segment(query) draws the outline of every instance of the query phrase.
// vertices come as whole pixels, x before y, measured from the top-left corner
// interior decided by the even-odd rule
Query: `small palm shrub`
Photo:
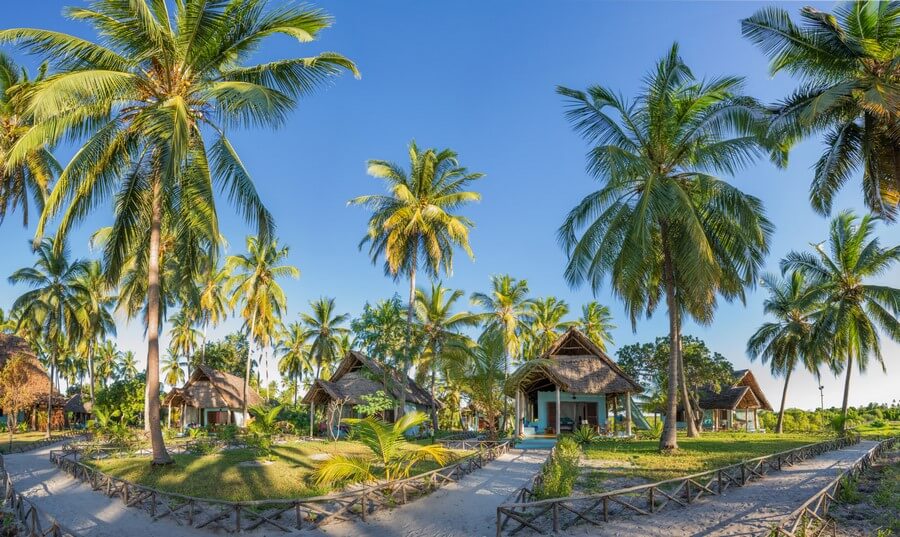
[[[846,476],[841,479],[840,488],[838,496],[838,500],[843,503],[850,504],[855,504],[861,502],[862,496],[859,490],[859,484],[857,479],[851,476]]]
[[[582,446],[590,444],[595,442],[599,439],[599,435],[589,426],[582,426],[575,430],[572,435],[572,439],[578,444]]]
[[[317,485],[345,482],[367,482],[376,481],[382,477],[388,481],[408,477],[417,463],[428,460],[432,460],[439,465],[444,465],[451,457],[452,453],[439,444],[423,445],[412,444],[407,441],[406,432],[430,419],[427,414],[420,412],[412,412],[404,415],[393,424],[384,423],[371,416],[363,419],[347,419],[343,421],[351,426],[354,438],[367,447],[370,453],[364,456],[336,455],[322,462],[314,474],[315,481]]]
[[[572,437],[564,437],[557,444],[553,454],[542,468],[540,478],[535,487],[535,496],[539,499],[566,497],[571,495],[579,472],[579,460],[581,456],[581,447]]]
[[[121,417],[121,412],[118,410],[111,410],[99,407],[93,408],[93,419],[87,423],[94,436],[103,446],[129,449],[133,449],[136,445],[137,440],[134,433],[120,420],[115,419]]]
[[[270,408],[259,406],[250,409],[253,419],[248,428],[250,433],[249,442],[263,456],[271,459],[272,453],[273,436],[278,433],[278,416],[282,409],[281,405]]]

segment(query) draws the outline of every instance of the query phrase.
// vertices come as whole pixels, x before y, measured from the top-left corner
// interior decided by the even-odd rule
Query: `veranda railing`
[[[887,450],[900,443],[900,438],[889,438],[880,442],[852,465],[788,516],[773,530],[760,534],[765,537],[813,537],[825,534],[826,531],[835,529],[835,522],[829,515],[829,509],[838,496],[847,479],[854,478],[869,468]]]
[[[50,459],[64,471],[111,497],[118,497],[128,506],[146,510],[154,520],[169,517],[182,524],[197,528],[219,529],[232,533],[267,527],[287,532],[313,528],[337,521],[365,520],[370,515],[380,510],[403,504],[459,479],[509,451],[510,441],[483,443],[481,449],[456,461],[451,465],[404,479],[360,487],[339,493],[309,498],[233,502],[200,498],[157,490],[108,475],[80,461],[81,452],[75,449],[51,450]]]
[[[23,537],[80,537],[77,533],[64,527],[52,517],[42,512],[29,500],[17,492],[10,477],[6,471],[4,458],[0,454],[0,480],[2,480],[3,494],[2,502],[4,507],[11,511],[19,524],[25,527],[25,533]],[[11,533],[17,535],[19,533]]]
[[[808,459],[830,450],[839,449],[859,442],[859,435],[852,435],[751,459],[724,467],[678,478],[591,495],[530,501],[534,496],[533,490],[526,487],[516,492],[514,501],[503,504],[497,507],[496,536],[511,535],[528,528],[542,534],[559,531],[578,523],[586,523],[601,526],[613,516],[620,514],[652,515],[670,506],[686,506],[704,496],[720,495],[730,488],[744,485],[769,473]]]

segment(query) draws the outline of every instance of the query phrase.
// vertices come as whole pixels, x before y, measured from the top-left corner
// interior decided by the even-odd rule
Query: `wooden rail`
[[[170,518],[180,525],[237,533],[263,527],[289,532],[296,530],[316,528],[337,521],[365,520],[372,513],[410,502],[448,483],[456,482],[462,477],[482,467],[510,449],[510,441],[488,443],[484,441],[480,450],[464,457],[447,466],[400,480],[378,483],[338,493],[309,498],[234,502],[201,498],[163,491],[137,484],[103,473],[80,461],[82,455],[79,450],[51,450],[50,459],[64,471],[111,497],[119,497],[126,506],[139,508],[149,513],[152,519]]]
[[[26,530],[22,537],[80,537],[77,533],[66,528],[50,516],[42,512],[29,500],[17,492],[10,477],[5,469],[5,465],[2,455],[0,455],[0,479],[2,479],[3,494],[2,501],[3,506],[11,511],[16,520]],[[21,535],[14,530],[10,535]]]
[[[760,535],[766,537],[813,537],[821,535],[830,530],[835,531],[835,522],[829,515],[830,506],[834,503],[847,479],[854,478],[869,468],[887,450],[900,443],[900,438],[889,438],[880,442],[823,488],[787,517],[776,527]]]
[[[513,501],[498,506],[496,520],[496,537],[514,534],[526,528],[545,534],[562,530],[578,523],[585,523],[601,526],[613,516],[621,514],[652,515],[670,507],[685,507],[703,496],[721,495],[730,488],[744,485],[751,481],[762,478],[770,472],[779,470],[831,450],[839,449],[859,442],[859,435],[853,435],[796,448],[782,452],[746,460],[729,466],[668,480],[625,488],[593,495],[529,501],[534,497],[533,489],[524,488],[517,492],[518,496]]]
[[[55,434],[48,439],[46,438],[23,444],[5,452],[6,455],[20,453],[37,449],[51,445],[67,439],[87,436],[89,433],[86,431],[64,430]],[[8,442],[0,441],[0,445]],[[9,436],[4,435],[6,439]]]

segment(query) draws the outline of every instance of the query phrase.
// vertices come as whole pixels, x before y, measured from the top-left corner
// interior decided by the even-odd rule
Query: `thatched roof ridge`
[[[243,379],[235,375],[203,365],[198,365],[195,369],[188,380],[182,388],[176,388],[169,392],[164,399],[164,405],[179,406],[183,403],[191,407],[202,408],[243,408]],[[265,402],[255,389],[248,385],[248,407],[262,404]]]
[[[88,414],[92,412],[92,402],[88,401],[84,401],[81,393],[77,393],[66,400],[64,409],[66,412],[70,412],[84,414]]]
[[[513,373],[505,391],[511,396],[517,387],[529,392],[545,381],[549,381],[565,392],[589,394],[638,393],[643,391],[642,387],[622,370],[609,356],[577,328],[571,327],[553,343],[546,353],[533,362],[526,362]]]
[[[26,340],[18,336],[0,333],[0,370],[4,367],[9,359],[15,356],[20,356],[24,358],[28,371],[28,389],[36,394],[45,394],[51,389],[49,376]],[[53,390],[56,393],[55,387]],[[46,403],[46,396],[44,400]]]
[[[758,383],[750,370],[744,369],[735,371],[733,375],[734,380],[733,384],[718,391],[706,390],[701,393],[699,403],[700,408],[711,410],[715,409],[724,410],[747,409],[759,408],[767,410],[774,410],[764,395]]]
[[[360,352],[351,350],[342,360],[328,381],[317,380],[302,399],[306,405],[312,402],[321,403],[329,399],[346,399],[349,404],[360,404],[364,402],[361,397],[382,391],[397,400],[401,399],[401,374]],[[407,376],[406,381],[407,390],[406,401],[425,406],[439,407],[440,403],[432,399],[429,392],[422,388],[411,378]],[[371,375],[371,379],[360,373],[366,369]]]

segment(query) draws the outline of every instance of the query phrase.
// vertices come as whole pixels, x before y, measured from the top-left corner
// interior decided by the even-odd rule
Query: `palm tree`
[[[372,482],[382,478],[389,481],[408,476],[416,464],[422,461],[431,460],[440,466],[451,457],[451,452],[439,444],[423,445],[412,444],[406,441],[406,432],[428,420],[429,416],[420,412],[412,412],[401,417],[392,424],[383,423],[372,417],[357,420],[347,419],[343,421],[352,424],[354,437],[370,451],[366,456],[336,454],[321,463],[315,474],[317,484],[329,484],[346,481],[359,482]],[[383,477],[378,471],[383,471]]]
[[[339,354],[342,342],[341,337],[350,331],[342,325],[348,321],[349,314],[335,314],[335,298],[322,298],[310,302],[312,314],[300,313],[301,322],[306,332],[306,340],[309,344],[309,355],[315,365],[314,382],[321,377],[323,370],[328,371],[333,363],[342,357]],[[310,403],[310,418],[311,437],[313,434],[313,430],[315,411],[314,403]]]
[[[825,150],[816,164],[810,191],[811,204],[818,213],[830,214],[835,194],[861,167],[863,199],[871,212],[891,221],[896,218],[900,201],[900,143],[898,107],[900,103],[900,68],[896,60],[900,39],[900,10],[895,2],[856,1],[839,4],[832,15],[808,6],[801,8],[801,25],[794,24],[786,10],[774,6],[763,8],[742,22],[743,35],[757,45],[769,57],[772,75],[782,70],[800,77],[803,86],[773,108],[771,128],[775,137],[783,139],[787,145],[812,134],[825,132]]]
[[[188,364],[192,363],[192,351],[197,347],[197,342],[201,335],[194,327],[196,316],[196,312],[191,309],[190,306],[185,305],[180,310],[172,319],[170,333],[170,348],[177,354],[185,358]]]
[[[117,375],[124,380],[133,380],[139,373],[137,366],[135,354],[134,352],[129,350],[121,353],[119,357],[119,362],[116,367]]]
[[[32,126],[32,117],[27,111],[29,104],[26,93],[44,77],[47,65],[42,65],[37,79],[29,81],[26,71],[4,53],[0,51],[0,224],[8,213],[21,208],[23,225],[27,227],[29,216],[29,198],[31,198],[39,211],[43,209],[53,178],[61,168],[45,145],[39,145],[29,150],[14,163],[8,161],[8,155],[13,146],[17,144]]]
[[[471,400],[476,411],[484,415],[487,425],[487,430],[490,437],[497,437],[496,425],[498,416],[504,416],[507,412],[507,398],[502,394],[509,376],[506,367],[508,363],[508,351],[501,331],[487,329],[478,339],[478,345],[474,348],[469,362],[462,375],[457,376],[462,379],[465,391]]]
[[[324,12],[297,5],[267,9],[266,2],[185,0],[176,2],[136,0],[125,5],[100,1],[66,11],[71,19],[89,22],[103,39],[103,44],[56,32],[22,28],[0,31],[0,42],[19,41],[32,52],[49,56],[61,70],[36,84],[28,106],[35,124],[7,154],[7,165],[17,165],[36,148],[51,145],[65,135],[86,140],[66,166],[49,197],[36,234],[42,236],[48,221],[66,205],[57,233],[61,236],[107,198],[115,197],[115,218],[104,254],[110,281],[117,281],[129,259],[138,251],[145,256],[147,278],[148,358],[147,362],[148,404],[154,464],[170,463],[159,424],[159,332],[161,300],[160,247],[166,223],[185,232],[172,234],[184,239],[187,250],[197,249],[202,240],[218,241],[218,222],[213,193],[218,185],[267,244],[273,223],[234,147],[225,135],[227,128],[245,125],[277,126],[283,124],[298,98],[347,70],[357,73],[353,63],[334,52],[249,65],[245,64],[268,36],[282,34],[301,43],[312,41],[332,21]]]
[[[189,364],[181,358],[176,352],[170,350],[163,363],[163,378],[165,383],[174,388],[182,384],[186,379],[185,369]]]
[[[430,372],[430,395],[434,401],[437,371],[439,367],[445,368],[450,361],[466,360],[469,352],[470,342],[469,338],[459,333],[460,329],[479,325],[481,316],[465,311],[453,313],[454,304],[465,295],[463,291],[447,289],[439,282],[432,285],[428,293],[420,289],[416,289],[415,304],[415,311],[424,339],[425,350],[417,368]],[[432,408],[433,432],[438,430],[438,420],[436,408]]]
[[[94,355],[98,343],[108,337],[116,335],[116,325],[111,311],[116,299],[114,291],[110,286],[99,261],[91,261],[86,264],[84,272],[79,280],[79,284],[84,290],[79,310],[82,338],[85,348],[89,386],[89,393],[91,401],[95,401],[94,396],[95,381],[94,374]]]
[[[518,280],[508,275],[491,276],[492,289],[490,293],[482,293],[476,292],[471,295],[471,302],[481,307],[485,310],[482,316],[486,331],[493,331],[500,335],[504,353],[504,380],[509,378],[511,357],[518,356],[522,348],[521,329],[522,320],[527,311],[529,301],[528,296],[529,288],[526,280]],[[505,430],[508,411],[508,399],[503,396],[503,407],[501,429]]]
[[[108,380],[117,380],[119,370],[117,366],[121,359],[122,352],[119,350],[114,342],[110,340],[105,340],[97,349],[97,374],[100,378],[105,388],[108,384]]]
[[[484,174],[471,172],[459,165],[456,153],[449,149],[439,151],[432,148],[421,151],[414,141],[409,144],[409,172],[405,171],[400,165],[382,160],[369,160],[368,175],[385,180],[390,195],[370,195],[357,197],[348,202],[352,205],[362,205],[371,210],[367,233],[360,244],[360,248],[369,243],[369,253],[374,264],[383,256],[385,273],[396,279],[406,276],[410,281],[407,311],[406,354],[401,374],[406,375],[413,362],[413,321],[417,271],[422,267],[433,279],[442,271],[447,274],[452,274],[454,249],[460,246],[472,259],[474,255],[469,244],[469,231],[474,225],[471,220],[453,212],[467,204],[481,199],[480,193],[464,190],[473,182],[482,178]],[[401,386],[400,413],[405,412],[407,386]]]
[[[31,288],[14,301],[13,310],[18,312],[20,326],[24,322],[30,323],[32,329],[39,331],[49,344],[49,377],[51,381],[47,401],[47,437],[50,437],[50,423],[52,419],[53,380],[55,376],[55,367],[59,362],[61,351],[66,347],[66,341],[74,341],[80,334],[80,325],[78,321],[79,308],[86,291],[81,285],[81,279],[87,269],[86,263],[81,260],[70,261],[68,249],[65,244],[56,244],[54,239],[47,238],[40,242],[33,250],[37,258],[33,266],[17,270],[9,278],[10,284],[25,284]]]
[[[587,170],[602,182],[601,189],[586,196],[568,215],[558,234],[570,258],[565,275],[571,286],[589,282],[595,294],[608,276],[615,292],[624,301],[634,327],[640,314],[651,315],[664,295],[669,315],[670,354],[667,413],[660,449],[677,449],[675,422],[681,360],[681,324],[684,313],[701,323],[712,322],[718,294],[727,299],[742,298],[745,287],[753,284],[768,248],[768,241],[773,229],[758,199],[745,194],[713,174],[733,174],[760,154],[761,115],[756,101],[740,95],[742,80],[733,76],[698,81],[673,46],[647,78],[641,94],[632,103],[625,102],[609,89],[593,85],[585,92],[559,87],[558,92],[569,100],[568,118],[591,145]],[[696,433],[693,419],[689,419],[689,433]],[[682,397],[688,401],[682,381]]]
[[[603,351],[607,351],[607,343],[614,344],[611,331],[617,327],[612,322],[612,315],[609,308],[594,301],[583,305],[581,318],[576,321],[576,324],[581,331]]]
[[[310,346],[306,342],[309,335],[307,330],[298,322],[292,322],[284,329],[277,351],[281,353],[281,357],[278,363],[279,372],[293,385],[293,406],[297,405],[298,392],[301,378],[305,372],[313,373],[313,369],[310,359]]]
[[[526,332],[525,345],[528,349],[522,354],[526,359],[539,357],[544,354],[561,334],[575,323],[562,320],[569,312],[569,308],[566,302],[552,296],[541,299],[536,299],[529,301],[526,311],[522,318],[522,322]]]
[[[247,388],[250,381],[251,364],[253,360],[252,342],[263,348],[270,342],[275,333],[275,323],[286,311],[287,306],[284,292],[277,280],[286,277],[298,278],[301,272],[292,265],[284,264],[289,254],[289,246],[279,247],[276,239],[261,242],[257,237],[249,236],[247,240],[247,254],[229,256],[226,262],[225,270],[232,275],[229,280],[230,295],[229,306],[233,308],[240,302],[242,304],[241,313],[248,331],[248,345],[252,345],[247,357],[242,394],[244,423],[248,420]]]
[[[872,239],[875,230],[873,217],[867,215],[859,219],[852,212],[844,211],[831,221],[827,248],[821,243],[815,246],[815,253],[790,252],[782,262],[782,270],[796,270],[802,272],[825,305],[817,319],[813,337],[817,343],[842,356],[832,356],[835,372],[846,367],[846,375],[841,416],[846,422],[852,368],[855,361],[860,372],[866,372],[871,356],[884,368],[879,331],[894,341],[900,343],[900,321],[896,318],[900,311],[900,289],[888,286],[869,283],[869,279],[884,273],[895,263],[900,261],[900,245],[883,249],[877,237]]]
[[[204,363],[207,334],[209,328],[218,326],[227,316],[228,312],[227,284],[230,274],[224,269],[217,270],[214,263],[210,261],[210,267],[203,273],[198,286],[197,307],[202,328],[201,356],[200,363]]]
[[[749,339],[747,345],[747,352],[751,359],[761,358],[763,362],[769,361],[773,375],[784,375],[784,387],[776,427],[776,433],[781,434],[783,430],[783,418],[790,377],[797,365],[802,363],[808,371],[819,377],[819,365],[824,361],[826,353],[813,340],[813,329],[815,318],[821,307],[816,291],[808,285],[803,273],[799,271],[793,271],[787,280],[768,273],[763,277],[762,284],[770,294],[763,303],[764,312],[775,317],[776,321],[764,323]]]

